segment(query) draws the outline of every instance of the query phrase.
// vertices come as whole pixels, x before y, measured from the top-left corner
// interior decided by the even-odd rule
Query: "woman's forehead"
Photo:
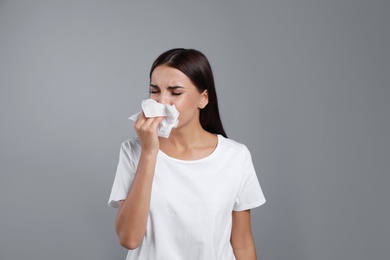
[[[154,69],[151,76],[151,83],[153,83],[156,85],[171,85],[169,86],[176,85],[186,85],[192,81],[184,74],[184,73],[177,69],[162,65],[164,66],[159,66]]]

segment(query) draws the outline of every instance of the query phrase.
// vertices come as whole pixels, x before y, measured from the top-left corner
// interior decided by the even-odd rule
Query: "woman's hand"
[[[134,124],[134,128],[140,140],[143,153],[144,152],[158,152],[159,148],[159,142],[157,133],[159,124],[165,118],[163,117],[146,118],[143,112],[142,111],[139,117],[135,122]]]

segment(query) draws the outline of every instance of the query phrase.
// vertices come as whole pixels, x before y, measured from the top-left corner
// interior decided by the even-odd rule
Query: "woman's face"
[[[150,98],[160,103],[164,104],[175,105],[180,114],[179,117],[179,123],[178,128],[187,125],[199,124],[199,108],[202,108],[206,106],[208,102],[207,90],[201,93],[197,89],[190,79],[181,71],[165,65],[161,65],[156,67],[152,72],[150,86]]]

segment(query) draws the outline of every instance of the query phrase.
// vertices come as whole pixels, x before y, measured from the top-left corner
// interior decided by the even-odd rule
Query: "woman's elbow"
[[[137,232],[124,232],[124,230],[119,228],[116,229],[119,240],[120,245],[125,248],[131,250],[133,250],[139,247],[141,244],[143,240],[144,234],[137,234]]]
[[[133,250],[138,248],[140,245],[142,241],[141,239],[137,239],[120,236],[119,237],[119,241],[121,246],[129,250]]]

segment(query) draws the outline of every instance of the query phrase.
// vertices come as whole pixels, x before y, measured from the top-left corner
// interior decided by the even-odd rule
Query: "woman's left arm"
[[[251,229],[250,214],[250,210],[243,211],[232,211],[232,224],[231,243],[233,250],[235,256],[237,260],[256,260],[256,251]]]

